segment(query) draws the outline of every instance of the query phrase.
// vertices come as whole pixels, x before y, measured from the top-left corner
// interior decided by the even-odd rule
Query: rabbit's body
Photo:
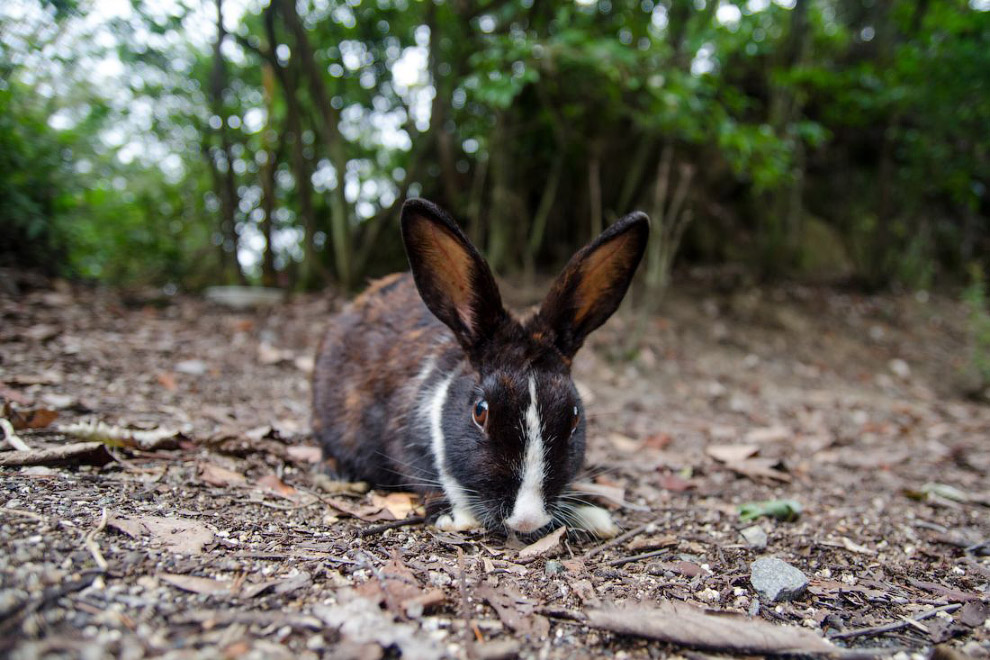
[[[446,214],[427,202],[412,200],[403,208],[403,235],[413,274],[392,275],[376,282],[333,320],[320,348],[314,374],[314,428],[329,466],[347,478],[365,480],[374,485],[443,493],[451,511],[436,524],[454,530],[480,526],[532,533],[558,520],[603,536],[614,535],[617,529],[605,510],[570,504],[565,491],[584,460],[585,426],[580,399],[569,375],[571,359],[588,333],[610,316],[624,294],[644,248],[648,226],[644,215],[628,216],[579,253],[560,276],[538,313],[520,321],[503,309],[497,287],[484,261]]]
[[[314,429],[328,457],[332,457],[341,476],[390,487],[409,487],[438,482],[430,448],[431,440],[426,397],[465,355],[452,334],[428,309],[419,296],[410,273],[390,275],[375,282],[335,318],[322,342],[314,372]]]

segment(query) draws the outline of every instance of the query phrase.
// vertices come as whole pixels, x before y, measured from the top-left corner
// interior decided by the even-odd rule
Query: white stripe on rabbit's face
[[[528,382],[530,400],[523,419],[523,427],[525,431],[525,452],[520,476],[521,483],[514,505],[511,516],[504,521],[510,529],[524,533],[534,532],[550,523],[552,519],[547,511],[544,499],[543,482],[546,474],[543,430],[538,407],[535,378],[531,375]]]
[[[443,491],[452,507],[454,516],[462,518],[471,517],[468,497],[464,490],[448,470],[446,461],[445,440],[442,421],[444,408],[450,387],[457,372],[446,377],[438,385],[428,400],[427,410],[429,423],[431,443],[435,465]]]

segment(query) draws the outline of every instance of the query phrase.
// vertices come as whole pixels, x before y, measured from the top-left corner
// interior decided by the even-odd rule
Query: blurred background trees
[[[409,195],[426,196],[452,211],[501,274],[554,268],[613,219],[637,207],[651,213],[655,231],[643,277],[656,293],[665,287],[675,264],[736,264],[754,277],[844,278],[872,288],[963,281],[975,261],[990,267],[990,3],[980,0],[486,0],[188,0],[112,2],[108,0],[13,0],[0,9],[0,262],[118,284],[161,284],[189,288],[215,283],[251,282],[300,288],[359,287],[365,278],[405,267],[396,227],[399,204]]]

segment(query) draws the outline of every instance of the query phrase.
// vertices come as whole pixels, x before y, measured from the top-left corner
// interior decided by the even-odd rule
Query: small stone
[[[429,581],[432,586],[439,587],[444,587],[449,585],[452,583],[452,579],[447,573],[439,571],[429,571]]]
[[[560,561],[552,560],[546,561],[545,570],[545,574],[549,576],[556,575],[564,572],[565,568]]]
[[[760,525],[754,525],[741,530],[740,534],[751,548],[761,550],[767,547],[768,537],[766,532]]]
[[[771,602],[792,600],[801,597],[808,585],[808,579],[800,570],[777,558],[763,558],[754,562],[751,566],[751,582],[754,588],[762,597]]]
[[[473,655],[480,660],[501,660],[515,658],[519,656],[520,644],[517,640],[497,640],[479,644],[472,644],[473,654],[468,655]]]
[[[176,372],[190,375],[199,376],[205,374],[207,370],[207,366],[202,360],[186,360],[175,364],[174,369]]]
[[[902,380],[908,380],[911,375],[911,369],[907,362],[899,358],[895,358],[890,361],[888,365],[892,373]]]

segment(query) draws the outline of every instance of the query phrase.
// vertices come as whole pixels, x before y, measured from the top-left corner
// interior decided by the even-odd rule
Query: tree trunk
[[[686,207],[687,197],[694,174],[694,166],[682,163],[678,168],[677,182],[671,197],[670,192],[673,177],[674,147],[667,139],[663,145],[658,163],[652,210],[654,233],[647,249],[646,284],[648,293],[644,311],[649,316],[657,311],[669,285],[672,267],[684,233],[693,218],[692,210]]]
[[[276,174],[278,162],[278,150],[274,127],[274,98],[275,76],[270,61],[262,64],[262,78],[267,118],[263,140],[266,156],[266,160],[261,168],[260,176],[262,191],[262,210],[264,214],[261,224],[261,229],[265,242],[262,258],[262,285],[271,287],[277,285],[277,275],[274,262],[273,231],[273,221],[272,217],[276,204]]]
[[[330,193],[331,233],[337,277],[340,285],[345,289],[349,289],[352,283],[351,255],[354,249],[351,243],[350,211],[344,195],[345,177],[347,170],[347,159],[344,139],[339,130],[339,115],[333,106],[320,68],[317,64],[304,26],[297,12],[294,0],[272,0],[273,5],[277,3],[287,27],[294,39],[293,58],[297,57],[308,83],[311,97],[322,118],[322,135],[330,161],[336,171],[337,185]]]
[[[527,277],[531,282],[535,272],[535,263],[538,252],[543,243],[548,219],[553,207],[562,174],[564,169],[566,146],[560,145],[551,167],[550,172],[544,185],[537,211],[533,217],[525,254],[525,268]]]
[[[591,152],[588,164],[588,177],[589,199],[591,226],[591,238],[597,237],[604,230],[602,211],[601,168],[601,142],[596,140],[591,144]]]
[[[805,159],[800,137],[794,132],[793,125],[803,111],[803,102],[792,89],[785,84],[772,85],[769,112],[769,120],[776,133],[790,143],[793,157],[787,181],[776,187],[770,194],[767,206],[770,210],[763,222],[762,251],[761,265],[768,275],[776,275],[792,268],[797,264],[803,228],[803,190]],[[796,0],[791,16],[790,28],[787,39],[780,52],[776,67],[782,70],[791,70],[807,58],[809,25],[808,14],[809,0]]]
[[[216,0],[217,18],[217,38],[214,45],[214,57],[210,83],[211,112],[220,119],[220,125],[216,132],[220,140],[219,157],[215,149],[211,149],[209,156],[214,174],[215,185],[220,202],[220,219],[219,232],[222,240],[221,251],[222,258],[221,265],[225,279],[235,281],[241,284],[246,284],[246,278],[239,262],[237,254],[239,243],[236,227],[236,213],[238,202],[230,136],[224,109],[223,95],[227,85],[227,68],[222,52],[222,47],[227,35],[223,22],[223,0]]]
[[[431,107],[430,132],[436,146],[443,190],[443,205],[456,215],[461,208],[460,189],[460,177],[456,169],[456,156],[451,133],[445,128],[448,115],[448,100],[450,96],[450,86],[445,78],[440,72],[440,31],[437,25],[436,17],[437,5],[430,1],[427,5],[427,24],[430,30],[430,38],[428,56],[428,68],[435,92]]]
[[[655,140],[650,136],[638,134],[637,139],[638,145],[624,179],[622,188],[615,209],[620,215],[628,213],[631,209],[648,163],[655,148]]]
[[[506,118],[504,112],[499,112],[496,119],[491,152],[492,200],[488,215],[488,230],[487,255],[489,263],[496,272],[500,270],[508,243],[511,218],[510,210],[511,198],[511,183],[509,179],[509,147],[506,135]]]
[[[315,245],[315,236],[317,225],[312,199],[312,171],[310,163],[305,154],[302,138],[302,109],[299,100],[299,82],[298,69],[291,61],[288,67],[283,67],[274,55],[278,44],[278,39],[275,31],[273,3],[265,12],[264,19],[270,46],[270,60],[272,68],[285,94],[286,108],[286,126],[283,138],[291,143],[290,164],[295,182],[295,190],[299,207],[299,214],[304,233],[303,242],[304,257],[299,277],[304,288],[320,287],[325,282],[326,272]]]

